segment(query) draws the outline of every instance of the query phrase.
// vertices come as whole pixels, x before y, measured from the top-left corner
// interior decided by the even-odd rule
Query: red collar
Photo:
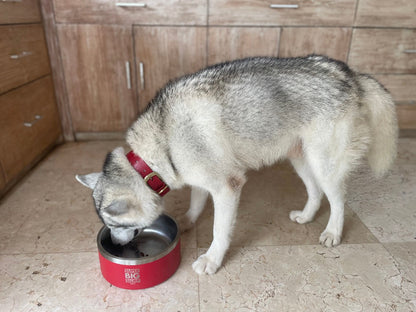
[[[145,162],[145,161],[132,151],[131,151],[125,155],[133,167],[142,177],[149,187],[159,195],[162,196],[169,192],[170,188],[167,185],[156,172],[152,171],[152,170]]]

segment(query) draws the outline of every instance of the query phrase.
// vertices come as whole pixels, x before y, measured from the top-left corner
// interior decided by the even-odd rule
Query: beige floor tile
[[[390,174],[381,180],[375,180],[364,166],[350,178],[343,240],[341,245],[330,250],[318,245],[318,237],[325,227],[329,216],[329,205],[325,200],[314,221],[303,226],[289,221],[289,211],[302,209],[306,201],[306,192],[302,182],[287,162],[256,172],[250,172],[243,192],[231,250],[226,256],[225,264],[216,275],[198,277],[190,266],[197,256],[197,247],[208,247],[212,238],[213,207],[210,200],[195,228],[182,235],[183,261],[177,273],[165,283],[149,290],[131,291],[111,287],[101,276],[95,242],[97,233],[102,224],[95,211],[90,190],[79,184],[73,176],[78,173],[83,174],[101,170],[105,155],[123,142],[113,141],[70,143],[58,147],[49,155],[0,201],[0,287],[0,311],[127,311],[227,311],[416,311],[416,248],[416,139],[400,139],[399,156]],[[186,188],[169,193],[165,198],[166,212],[175,217],[185,213],[189,206],[190,191]]]
[[[318,244],[319,237],[325,228],[329,218],[329,203],[324,199],[314,221],[303,225],[292,222],[288,217],[291,210],[302,210],[307,200],[307,193],[302,182],[288,163],[283,163],[257,172],[251,172],[248,177],[248,183],[244,186],[239,207],[238,216],[231,246],[255,246],[288,245]],[[345,223],[343,239],[343,243],[362,243],[377,242],[376,238],[366,227],[352,210],[347,205],[345,213]],[[199,220],[197,229],[198,247],[208,247],[212,239],[213,213],[213,208],[210,202]]]
[[[382,242],[409,242],[414,241],[416,234],[416,140],[412,139],[401,139],[399,142],[398,153],[398,157],[392,169],[386,177],[380,179],[376,179],[372,176],[367,167],[362,167],[360,171],[353,175],[350,182],[350,188],[348,204],[376,237]]]
[[[410,280],[416,285],[416,239],[414,242],[396,243],[389,243],[383,244],[384,246],[390,253],[395,259],[397,261],[399,270]],[[414,298],[416,303],[416,292]]]
[[[47,156],[43,162],[38,165],[38,170],[45,170],[68,171],[72,172],[74,174],[84,174],[101,170],[107,153],[120,146],[124,146],[126,153],[130,150],[124,141],[91,141],[89,142],[81,142],[67,143],[59,146],[51,153]]]
[[[6,255],[0,256],[0,273],[1,277],[0,290],[0,303],[1,311],[19,312],[30,311],[84,311],[158,311],[198,311],[198,279],[191,269],[191,264],[196,256],[196,249],[182,249],[182,264],[171,278],[163,283],[152,288],[141,290],[126,290],[113,287],[103,278],[100,271],[97,252],[54,254],[18,255]]]
[[[213,276],[200,276],[200,295],[201,311],[390,311],[414,311],[416,308],[414,283],[402,282],[405,278],[397,268],[394,260],[381,244],[360,244],[344,245],[331,249],[315,246],[248,247],[231,249],[224,266]]]

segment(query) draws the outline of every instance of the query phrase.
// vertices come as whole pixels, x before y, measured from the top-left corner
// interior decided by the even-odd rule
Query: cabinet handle
[[[406,49],[408,50],[404,50],[403,52],[409,54],[415,54],[416,53],[416,49]]]
[[[141,89],[144,89],[145,88],[144,73],[144,65],[141,61],[139,64],[139,65],[140,83],[141,81]]]
[[[29,122],[25,122],[22,124],[26,127],[31,127],[39,120],[43,118],[41,115],[35,115],[35,119],[33,121]]]
[[[299,5],[295,4],[270,4],[270,8],[275,9],[298,9],[299,7]]]
[[[3,2],[22,2],[22,0],[0,0]]]
[[[125,63],[126,74],[127,84],[127,89],[131,89],[131,79],[130,68],[130,64],[127,60]]]
[[[121,7],[141,7],[143,8],[147,6],[147,4],[145,3],[130,3],[122,2],[118,2],[117,1],[116,6]]]
[[[13,59],[19,59],[24,57],[29,56],[33,54],[33,52],[25,51],[21,52],[23,53],[18,54],[14,54],[10,55],[10,58]],[[1,0],[3,1],[5,0]]]

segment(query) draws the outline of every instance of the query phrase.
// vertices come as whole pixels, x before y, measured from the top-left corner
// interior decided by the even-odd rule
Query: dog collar
[[[141,176],[149,187],[159,195],[162,196],[169,192],[169,188],[159,175],[159,174],[155,172],[147,165],[145,161],[132,151],[131,151],[125,155],[133,167]]]

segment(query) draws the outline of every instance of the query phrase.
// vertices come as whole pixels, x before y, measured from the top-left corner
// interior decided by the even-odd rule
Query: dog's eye
[[[135,235],[136,237],[139,232],[138,228],[137,230],[136,228],[134,231],[134,237]]]

